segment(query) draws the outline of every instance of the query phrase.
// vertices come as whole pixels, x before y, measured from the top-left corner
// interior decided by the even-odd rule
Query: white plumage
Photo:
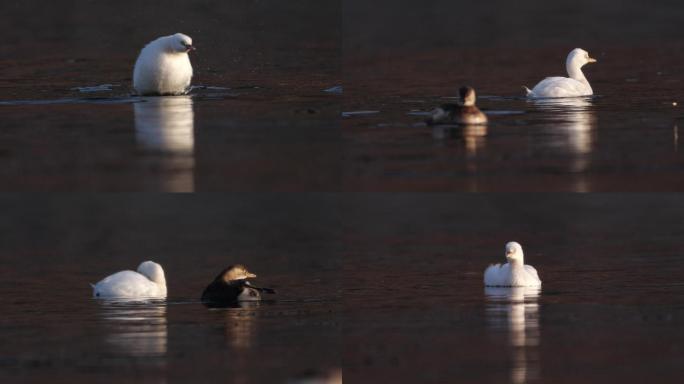
[[[193,71],[188,52],[195,49],[192,44],[192,39],[186,35],[179,33],[173,35],[161,37],[147,44],[141,51],[136,61],[133,76],[133,86],[140,95],[179,95],[187,93],[190,87]]]
[[[160,265],[151,261],[145,261],[139,265],[137,272],[128,270],[115,273],[105,278],[93,286],[93,296],[99,298],[123,298],[127,299],[158,298],[165,298],[167,294],[167,290],[164,272]]]
[[[485,270],[484,277],[485,286],[504,287],[534,287],[541,286],[541,281],[535,268],[529,265],[524,265],[524,256],[522,248],[520,244],[516,242],[508,242],[505,247],[508,263],[491,265]]]
[[[566,69],[569,77],[548,77],[541,81],[531,90],[524,86],[528,98],[548,98],[588,96],[593,95],[593,91],[588,81],[582,72],[581,67],[588,63],[593,63],[597,61],[590,57],[587,51],[580,48],[576,48],[570,52],[566,60]]]

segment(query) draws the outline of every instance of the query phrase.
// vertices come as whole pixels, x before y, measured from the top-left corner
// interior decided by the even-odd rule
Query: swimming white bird
[[[193,69],[189,57],[188,52],[195,49],[189,36],[179,33],[173,35],[161,37],[147,44],[141,51],[135,63],[133,78],[133,86],[140,95],[181,95],[186,93],[189,89],[193,73]]]
[[[524,257],[522,248],[520,244],[516,242],[508,242],[505,247],[505,252],[508,263],[491,265],[485,270],[484,277],[485,286],[514,287],[536,287],[541,286],[541,281],[535,268],[529,265],[524,265]]]
[[[99,298],[165,298],[167,295],[167,290],[164,272],[160,265],[151,261],[145,261],[139,265],[136,272],[128,270],[118,272],[107,277],[93,286],[93,296]]]
[[[561,97],[569,97],[588,96],[593,95],[593,91],[589,83],[583,73],[581,67],[588,63],[595,63],[597,60],[589,56],[588,52],[580,48],[576,48],[569,53],[566,62],[566,68],[569,78],[563,77],[548,77],[541,81],[531,90],[526,87],[522,87],[526,90],[528,98]]]

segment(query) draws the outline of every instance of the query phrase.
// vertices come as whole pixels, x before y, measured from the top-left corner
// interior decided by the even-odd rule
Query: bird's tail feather
[[[276,292],[273,288],[258,287],[251,285],[251,287],[261,292],[263,292],[271,294],[275,294]]]
[[[274,289],[270,288],[259,287],[254,285],[250,282],[246,280],[244,281],[244,285],[245,285],[251,288],[255,289],[260,292],[263,292],[271,294],[275,294],[276,292]]]
[[[532,92],[528,87],[524,86],[522,87],[526,92],[526,96],[530,96],[528,95],[532,94]]]

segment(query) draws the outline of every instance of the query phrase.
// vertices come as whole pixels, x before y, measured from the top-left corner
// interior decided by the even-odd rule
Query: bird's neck
[[[571,78],[575,80],[579,81],[583,83],[588,84],[588,82],[580,67],[572,63],[567,63],[566,65],[566,69],[569,76]]]
[[[512,267],[522,267],[524,264],[524,260],[521,258],[517,259],[510,259],[509,262]]]

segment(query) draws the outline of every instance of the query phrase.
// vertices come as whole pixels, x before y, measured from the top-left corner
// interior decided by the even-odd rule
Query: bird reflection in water
[[[485,140],[487,133],[487,125],[466,125],[462,126],[450,125],[435,125],[432,132],[434,138],[438,140],[444,140],[450,138],[463,139],[463,145],[468,156],[471,157],[476,155],[478,151],[483,149],[485,145]]]
[[[227,304],[205,303],[203,304],[209,308],[211,312],[217,316],[217,320],[223,321],[225,343],[231,350],[232,367],[234,371],[231,378],[231,382],[238,384],[246,383],[250,382],[250,378],[247,374],[251,363],[249,349],[253,347],[254,340],[257,326],[257,312],[261,303],[253,301],[246,302],[242,301]]]
[[[311,370],[300,374],[288,381],[287,380],[287,384],[343,384],[342,371],[339,367],[327,370]]]
[[[167,331],[166,304],[165,300],[158,300],[142,302],[138,301],[105,301],[100,302],[101,307],[100,314],[105,321],[106,331],[105,341],[115,352],[134,357],[158,358],[160,359],[145,359],[149,362],[154,362],[158,365],[165,365],[164,358],[167,352]]]
[[[592,108],[592,98],[579,97],[581,98],[538,99],[530,101],[541,111],[550,113],[553,117],[549,126],[550,133],[557,136],[557,140],[551,140],[550,145],[556,147],[564,148],[573,158],[570,164],[570,172],[581,172],[587,169],[590,163],[588,155],[592,152],[594,129],[598,121]]]
[[[227,344],[236,351],[248,349],[252,346],[256,322],[256,311],[261,304],[258,302],[240,302],[229,305],[229,307],[224,306],[222,310],[225,315],[225,339]]]
[[[434,139],[442,141],[451,138],[461,141],[461,139],[466,152],[465,161],[465,169],[471,174],[478,174],[478,151],[482,152],[485,148],[487,132],[487,125],[435,125],[432,130],[432,134]],[[479,190],[478,182],[478,178],[468,178],[468,191],[475,192]]]
[[[146,181],[154,184],[152,189],[171,192],[194,192],[194,123],[193,102],[191,96],[177,96],[175,97],[155,97],[145,98],[140,102],[134,104],[134,109],[136,136],[136,141],[145,155],[144,160],[146,170],[153,175],[146,177]]]
[[[675,124],[673,128],[673,139],[674,151],[677,152],[678,150],[678,126]]]
[[[517,287],[505,288],[485,287],[485,293],[487,300],[486,314],[489,321],[495,330],[506,330],[508,334],[508,342],[513,363],[511,374],[511,383],[517,384],[530,382],[539,378],[539,361],[537,348],[540,341],[538,314],[538,298],[542,288],[528,287]]]
[[[593,110],[593,97],[574,97],[572,98],[555,98],[530,100],[539,110],[551,116],[547,124],[546,133],[552,138],[544,143],[556,152],[567,155],[569,159],[567,166],[567,171],[576,174],[573,190],[577,192],[587,192],[592,190],[585,172],[591,165],[590,157],[594,144],[595,128],[597,124],[597,119]]]

